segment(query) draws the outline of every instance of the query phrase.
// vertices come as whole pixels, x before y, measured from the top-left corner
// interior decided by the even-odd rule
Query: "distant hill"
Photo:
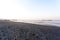
[[[0,20],[0,40],[60,40],[60,27],[52,26],[44,25],[40,25],[28,23],[19,22],[15,22],[8,20]]]

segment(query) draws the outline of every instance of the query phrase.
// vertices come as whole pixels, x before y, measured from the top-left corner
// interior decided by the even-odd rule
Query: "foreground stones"
[[[50,26],[38,25],[32,24],[24,23],[10,22],[0,22],[0,40],[60,40],[60,28],[54,26]]]

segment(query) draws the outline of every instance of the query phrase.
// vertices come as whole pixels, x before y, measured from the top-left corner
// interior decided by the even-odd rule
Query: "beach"
[[[20,22],[15,22],[7,20],[0,20],[0,40],[60,40],[60,27],[54,26],[50,25],[52,26],[46,25],[40,25],[28,23]]]

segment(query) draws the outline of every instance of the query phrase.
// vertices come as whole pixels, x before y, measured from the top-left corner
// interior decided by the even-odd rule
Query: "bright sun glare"
[[[41,3],[40,2],[38,3],[38,2],[35,3],[35,1],[33,3],[32,0],[31,1],[30,3],[26,0],[26,2],[23,0],[25,3],[27,2],[27,4],[26,5],[23,3],[22,0],[21,0],[21,2],[19,2],[19,3],[17,2],[18,0],[0,0],[0,17],[1,19],[39,19],[40,18],[40,19],[46,18],[46,19],[53,18],[53,16],[56,16],[56,12],[55,12],[55,3],[53,3],[53,1],[48,1],[46,0],[46,1],[42,1]],[[30,9],[30,8],[32,8]],[[59,16],[57,15],[57,16]],[[19,0],[20,1],[20,0]],[[37,0],[36,0],[37,1]],[[41,1],[41,0],[40,0]],[[32,3],[31,2],[32,2]],[[51,3],[52,2],[52,3]],[[40,3],[40,4],[39,3]],[[24,5],[25,5],[25,6]],[[54,6],[53,5],[54,5]],[[26,7],[25,7],[26,6]],[[52,6],[52,7],[51,7]]]
[[[0,18],[5,19],[19,19],[20,17],[20,19],[24,18],[28,16],[27,13],[28,13],[26,9],[25,11],[25,8],[22,6],[17,4],[16,1],[17,0],[0,0]]]

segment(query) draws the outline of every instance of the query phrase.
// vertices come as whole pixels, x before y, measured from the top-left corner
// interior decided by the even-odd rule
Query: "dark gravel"
[[[60,27],[53,26],[41,25],[32,24],[19,22],[14,22],[7,20],[9,21],[5,20],[1,20],[0,23],[0,40],[60,40]]]

